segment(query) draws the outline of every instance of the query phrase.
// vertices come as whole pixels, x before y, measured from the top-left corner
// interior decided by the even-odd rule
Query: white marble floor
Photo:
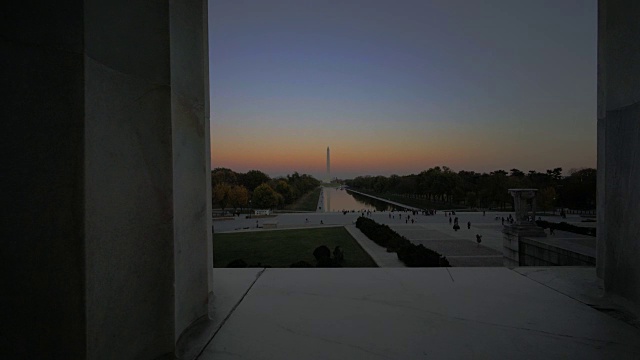
[[[214,269],[214,288],[216,293],[225,295],[216,298],[215,320],[219,325],[217,331],[198,359],[489,359],[640,359],[640,331],[538,281],[506,268],[409,268],[311,269]]]

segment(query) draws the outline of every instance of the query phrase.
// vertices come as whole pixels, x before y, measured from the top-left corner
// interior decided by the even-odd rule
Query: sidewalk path
[[[371,240],[365,235],[354,225],[346,225],[345,228],[351,235],[373,259],[379,267],[405,267],[404,263],[399,260],[396,253],[391,253],[386,251],[386,248],[380,246]]]

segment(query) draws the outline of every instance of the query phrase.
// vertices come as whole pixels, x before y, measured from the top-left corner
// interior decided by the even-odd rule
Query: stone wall
[[[548,244],[543,241],[538,241],[534,238],[522,238],[519,244],[519,262],[520,266],[596,266],[596,258],[573,251]]]
[[[519,224],[517,223],[504,226],[502,230],[503,236],[503,265],[511,268],[524,265],[521,263],[522,241],[523,237],[547,237],[543,229],[531,223],[523,222],[523,224]]]
[[[508,228],[503,229],[503,266],[511,268],[520,266],[519,259],[520,259],[519,252],[519,237],[516,231],[510,231],[509,227]]]

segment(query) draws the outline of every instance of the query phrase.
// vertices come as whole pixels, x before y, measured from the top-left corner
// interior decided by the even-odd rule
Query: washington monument
[[[327,151],[326,168],[326,181],[327,183],[331,182],[330,167],[330,149],[331,148],[327,147]]]

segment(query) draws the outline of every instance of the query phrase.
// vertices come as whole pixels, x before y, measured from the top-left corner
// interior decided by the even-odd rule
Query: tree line
[[[281,208],[294,202],[303,195],[319,186],[321,182],[310,175],[294,173],[285,177],[271,178],[266,174],[258,170],[251,170],[246,173],[239,173],[227,168],[216,168],[211,171],[212,194],[212,202],[214,206],[219,206],[223,211],[231,207],[235,211],[239,208],[245,208],[250,206],[257,209],[266,209]]]
[[[424,199],[435,204],[445,204],[475,208],[487,208],[504,209],[512,206],[512,199],[508,192],[509,188],[538,188],[537,200],[538,208],[544,210],[550,210],[561,207],[582,210],[590,210],[596,208],[596,168],[571,169],[568,176],[562,176],[562,168],[549,169],[544,172],[530,171],[526,173],[514,168],[509,171],[501,170],[484,173],[463,170],[456,172],[445,166],[437,166],[416,174],[402,176],[396,175],[386,176],[361,176],[345,181],[347,186],[379,194],[393,194]]]

